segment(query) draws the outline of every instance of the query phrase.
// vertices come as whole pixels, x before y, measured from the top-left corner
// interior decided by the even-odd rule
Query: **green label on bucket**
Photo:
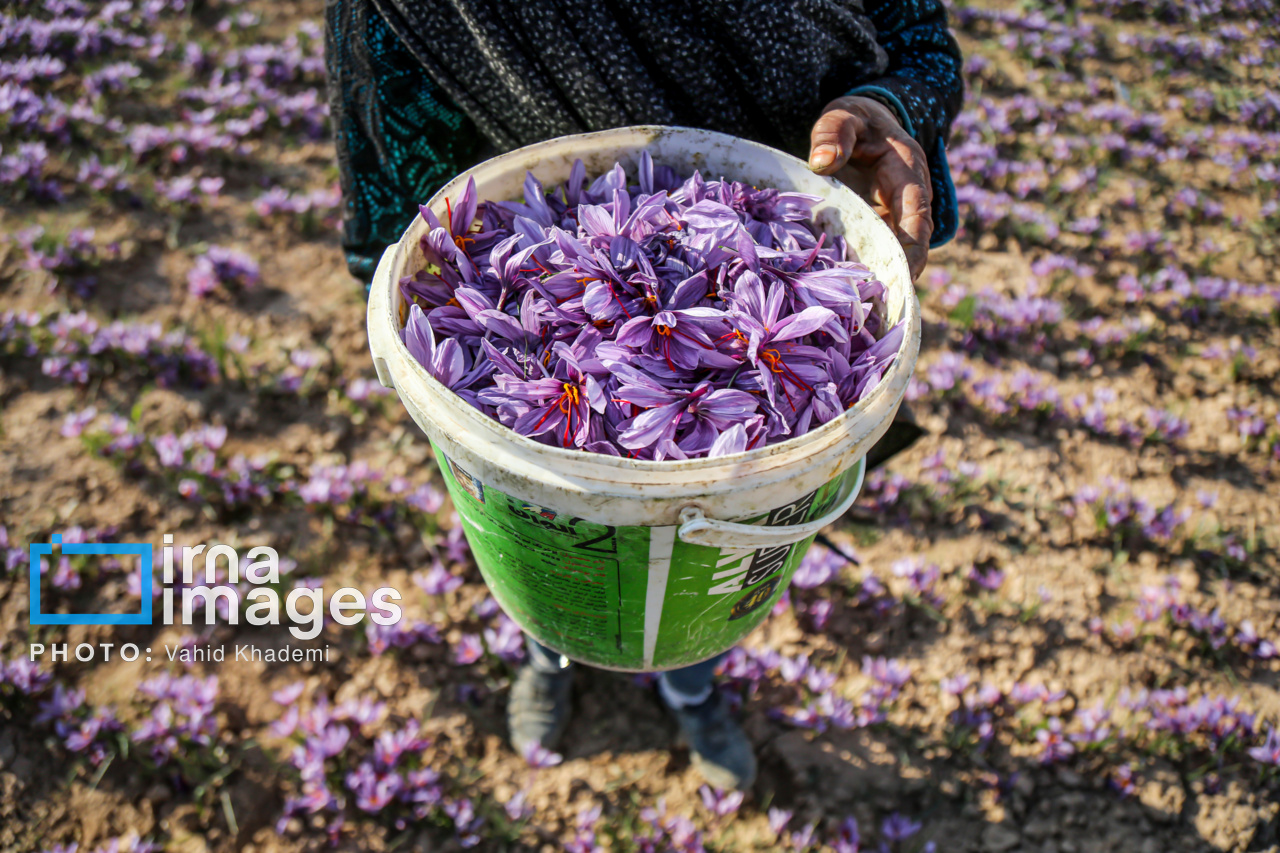
[[[596,666],[634,671],[669,669],[696,663],[731,647],[763,620],[789,581],[813,538],[794,544],[756,549],[721,549],[686,543],[677,536],[678,526],[620,527],[593,522],[500,493],[436,449],[436,454],[480,572],[504,611],[538,641],[574,659]],[[797,524],[825,513],[851,487],[857,468],[794,502],[744,522],[776,526]]]

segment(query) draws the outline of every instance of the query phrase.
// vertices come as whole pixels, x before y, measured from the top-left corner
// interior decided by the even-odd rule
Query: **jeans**
[[[686,667],[661,673],[659,677],[659,692],[668,705],[679,708],[700,704],[712,695],[714,671],[725,655],[721,654],[709,660]],[[572,667],[573,662],[556,652],[540,644],[526,634],[525,640],[530,664],[535,670],[549,674],[565,671]]]

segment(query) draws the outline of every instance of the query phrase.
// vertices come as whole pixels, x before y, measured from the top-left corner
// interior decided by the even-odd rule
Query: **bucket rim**
[[[438,190],[425,205],[431,208],[462,189],[467,180],[480,171],[503,170],[512,160],[529,164],[529,155],[552,149],[582,147],[583,143],[618,141],[619,147],[648,148],[664,138],[696,137],[698,141],[748,149],[756,154],[797,167],[830,190],[815,207],[815,216],[837,196],[841,204],[858,209],[872,234],[867,236],[887,252],[892,270],[872,270],[887,287],[902,287],[904,336],[894,361],[873,391],[837,417],[812,430],[776,443],[730,455],[692,459],[644,460],[547,445],[523,435],[480,412],[432,376],[412,357],[402,339],[398,308],[400,278],[408,274],[409,249],[426,231],[426,221],[418,214],[383,258],[373,283],[368,310],[371,340],[377,324],[389,332],[396,358],[388,360],[387,368],[395,378],[397,364],[407,364],[411,378],[425,385],[434,401],[448,407],[456,418],[550,467],[586,465],[654,474],[724,469],[725,476],[741,476],[743,467],[799,452],[810,446],[825,447],[854,432],[862,417],[876,407],[891,417],[905,394],[918,357],[921,332],[920,308],[903,249],[889,227],[859,195],[836,179],[812,173],[805,162],[782,150],[733,135],[705,129],[663,125],[635,125],[557,137],[502,153],[460,173]],[[706,171],[705,166],[685,166]],[[382,265],[390,265],[384,277]]]

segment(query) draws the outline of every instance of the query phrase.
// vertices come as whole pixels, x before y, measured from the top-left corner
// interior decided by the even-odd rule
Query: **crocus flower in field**
[[[1080,722],[1083,728],[1082,732],[1070,734],[1070,739],[1077,744],[1096,744],[1104,742],[1112,731],[1107,723],[1110,717],[1110,712],[1100,702],[1093,707],[1081,710],[1076,715],[1076,720]]]
[[[514,794],[506,803],[503,803],[503,808],[509,819],[513,821],[519,821],[531,815],[534,810],[526,805],[526,791],[522,789]]]
[[[484,655],[484,649],[479,636],[474,634],[464,634],[461,640],[454,648],[454,662],[460,665],[468,665],[476,662]]]
[[[836,837],[831,840],[832,847],[835,853],[860,853],[861,838],[859,824],[855,817],[849,816],[842,821],[838,830]]]
[[[815,545],[806,554],[793,575],[792,584],[805,590],[821,586],[835,577],[846,562],[840,555],[820,545]]]
[[[446,555],[449,560],[456,563],[464,563],[468,558],[470,553],[468,544],[464,534],[463,527],[456,513],[452,513],[449,522],[450,528],[446,538]]]
[[[1075,748],[1062,733],[1063,727],[1061,719],[1057,717],[1051,717],[1045,727],[1036,731],[1036,738],[1042,748],[1040,759],[1042,763],[1049,764],[1064,760],[1075,754]]]
[[[188,275],[188,287],[193,296],[202,297],[216,289],[219,284],[235,284],[246,289],[255,285],[260,281],[259,265],[249,256],[237,251],[214,245],[209,247],[206,253],[199,257]]]
[[[0,660],[0,686],[7,685],[15,689],[20,693],[28,695],[37,693],[49,684],[52,679],[52,675],[42,670],[37,663],[25,657],[20,657],[7,662]]]
[[[724,817],[736,813],[743,802],[744,794],[740,791],[733,791],[727,792],[715,790],[704,784],[699,790],[699,794],[704,805],[711,813],[718,817]]]
[[[994,566],[985,567],[971,566],[966,577],[983,589],[990,591],[996,591],[1002,586],[1005,576],[1003,572]]]
[[[801,829],[790,834],[790,843],[793,850],[798,851],[808,851],[814,842],[816,823],[810,823]]]
[[[808,606],[805,612],[809,619],[813,631],[818,632],[824,631],[834,607],[829,600],[819,599]]]
[[[453,591],[463,584],[463,579],[450,573],[441,562],[435,560],[431,569],[424,573],[417,573],[412,577],[416,585],[429,595],[443,595]]]
[[[472,612],[479,618],[483,620],[487,620],[492,618],[500,612],[500,607],[495,599],[491,596],[487,596],[472,607]]]
[[[1236,636],[1236,642],[1243,648],[1250,652],[1254,657],[1265,660],[1275,657],[1277,653],[1274,643],[1259,636],[1251,620],[1243,620],[1240,624]]]
[[[1280,731],[1273,727],[1269,731],[1265,743],[1248,751],[1249,756],[1259,763],[1274,766],[1280,766]]]
[[[483,634],[484,640],[491,652],[506,661],[516,663],[524,659],[524,636],[518,625],[504,614],[499,617],[496,627],[484,629]]]
[[[531,767],[538,769],[556,766],[563,762],[563,756],[547,749],[537,742],[531,742],[524,751],[523,756]]]
[[[164,434],[152,440],[152,445],[156,452],[162,466],[171,468],[180,466],[183,461],[183,449],[178,438],[172,434]]]
[[[862,670],[874,679],[878,684],[895,691],[905,685],[911,679],[911,672],[909,668],[895,659],[888,659],[880,657],[863,656]]]
[[[911,592],[923,600],[936,606],[940,604],[941,600],[935,592],[934,588],[941,572],[936,564],[926,564],[921,560],[914,558],[903,558],[894,562],[890,567],[895,576],[907,579]]]
[[[65,416],[60,432],[63,437],[73,438],[79,436],[87,425],[97,416],[97,409],[91,406],[79,412],[69,414]]]
[[[895,812],[883,820],[881,833],[886,842],[895,843],[905,841],[917,833],[921,829],[921,824]]]

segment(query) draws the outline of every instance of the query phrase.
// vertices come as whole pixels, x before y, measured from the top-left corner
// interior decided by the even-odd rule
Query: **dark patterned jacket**
[[[807,158],[809,130],[827,101],[844,94],[862,94],[885,102],[926,152],[934,190],[934,246],[950,240],[957,227],[956,203],[945,151],[946,138],[963,98],[960,51],[948,29],[942,0],[419,0],[329,0],[326,13],[326,48],[331,102],[344,204],[344,246],[352,273],[368,282],[383,250],[398,238],[421,204],[449,179],[487,156],[555,136],[633,124],[671,124],[701,127],[747,137]]]

